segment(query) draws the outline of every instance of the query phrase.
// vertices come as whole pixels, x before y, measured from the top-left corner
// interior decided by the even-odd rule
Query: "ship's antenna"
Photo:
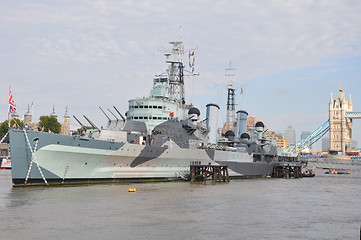
[[[232,77],[236,75],[235,72],[236,69],[234,68],[232,68],[232,63],[230,60],[229,65],[230,65],[228,69],[227,67],[225,70],[225,76],[230,77]]]
[[[182,27],[180,24],[179,29],[179,40],[182,41]]]
[[[169,87],[168,89],[169,99],[177,103],[181,109],[185,104],[185,99],[184,76],[194,76],[200,74],[194,73],[194,59],[195,49],[185,50],[183,46],[182,41],[175,41],[170,43],[172,47],[171,51],[167,51],[165,55],[167,59],[166,58],[166,62],[169,66],[168,65],[167,75]],[[191,71],[186,71],[183,62],[183,56],[186,51],[187,53],[192,60],[190,65]],[[185,74],[184,72],[188,72]]]
[[[239,92],[241,97],[240,102],[240,108],[243,109],[244,105],[244,98],[246,90],[246,88],[249,86],[247,85],[249,84],[246,83],[242,84],[238,87],[236,87],[237,89],[240,88]]]
[[[172,53],[171,58],[166,61],[169,65],[168,69],[169,89],[169,93],[170,99],[178,103],[179,107],[181,108],[183,107],[185,103],[184,82],[184,75],[183,71],[184,67],[182,62],[182,58],[184,51],[184,49],[181,41],[177,41],[169,43],[172,44]]]

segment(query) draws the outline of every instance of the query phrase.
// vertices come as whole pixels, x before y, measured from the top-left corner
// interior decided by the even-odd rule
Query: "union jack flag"
[[[10,89],[9,90],[9,112],[12,113],[16,111],[16,107],[13,96]]]

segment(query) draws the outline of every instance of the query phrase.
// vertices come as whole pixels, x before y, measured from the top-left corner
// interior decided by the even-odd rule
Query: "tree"
[[[0,138],[1,138],[7,133],[8,129],[8,122],[7,120],[3,122],[0,124]]]
[[[0,124],[0,141],[4,135],[8,132],[9,124],[8,125],[8,120],[5,121]],[[21,128],[24,127],[24,123],[22,122],[18,119],[12,119],[10,122],[10,126],[13,127],[17,127]]]
[[[54,133],[59,133],[61,130],[61,125],[55,117],[43,116],[41,116],[40,119],[39,125],[43,126],[43,131],[48,132],[49,132],[49,130]]]

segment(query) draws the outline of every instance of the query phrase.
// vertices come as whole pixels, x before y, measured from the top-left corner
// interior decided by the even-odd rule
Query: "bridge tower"
[[[353,109],[351,95],[350,96],[350,100],[346,100],[342,87],[340,87],[337,98],[333,100],[332,93],[330,98],[329,107],[329,124],[330,128],[329,135],[329,151],[339,152],[344,154],[352,149],[352,119],[346,116],[348,112],[352,112]]]

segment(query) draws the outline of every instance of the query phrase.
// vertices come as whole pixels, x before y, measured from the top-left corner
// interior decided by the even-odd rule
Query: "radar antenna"
[[[177,102],[179,107],[183,108],[185,104],[185,95],[184,80],[184,76],[192,76],[199,74],[194,73],[194,49],[189,50],[189,56],[192,56],[192,62],[191,69],[192,71],[186,71],[183,64],[183,56],[185,51],[183,46],[182,41],[175,41],[169,43],[172,45],[172,49],[165,52],[166,59],[166,63],[169,64],[166,74],[168,79],[169,88],[168,89],[169,99]],[[185,70],[187,73],[186,75],[184,73]]]

